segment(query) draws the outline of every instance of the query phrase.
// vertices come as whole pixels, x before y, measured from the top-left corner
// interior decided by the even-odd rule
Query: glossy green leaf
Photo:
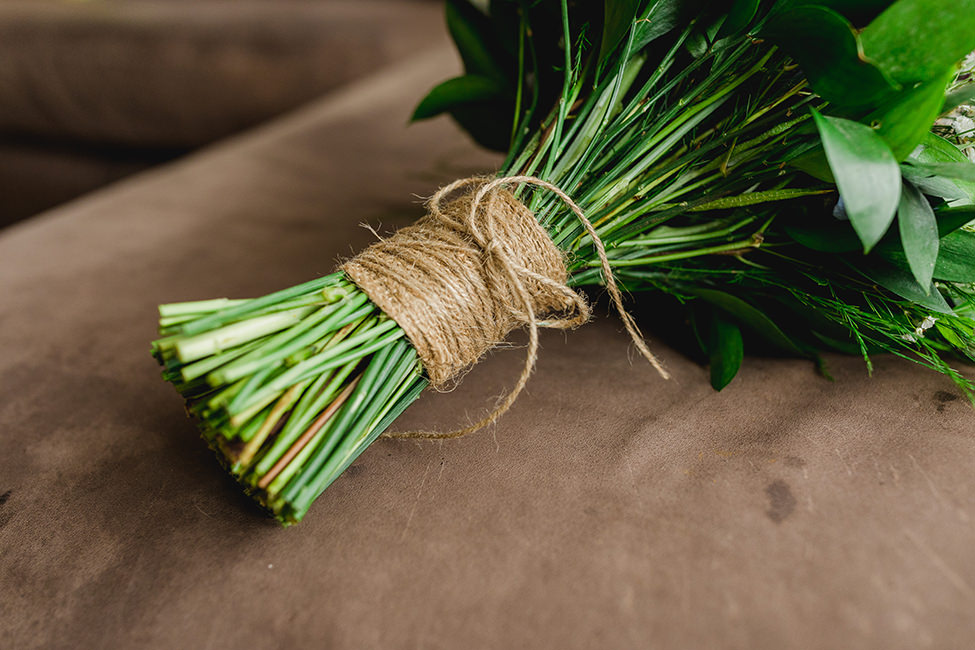
[[[953,180],[935,176],[930,176],[924,172],[905,163],[901,168],[903,178],[916,186],[924,193],[930,196],[942,198],[947,201],[960,201],[967,202],[971,200],[969,194],[963,190]]]
[[[723,389],[736,375],[741,365],[743,358],[743,344],[742,335],[739,327],[716,311],[711,318],[708,336],[708,348],[710,368],[710,379],[712,387],[719,391]]]
[[[604,0],[604,14],[603,29],[598,60],[602,63],[619,44],[630,30],[636,18],[641,4],[640,0]]]
[[[503,96],[503,89],[495,80],[486,77],[475,75],[466,75],[445,81],[433,88],[415,109],[412,119],[417,120],[429,118],[451,110],[460,105],[498,98]]]
[[[467,0],[447,0],[446,5],[447,26],[465,66],[465,70],[468,74],[488,77],[502,83],[507,76],[498,61],[500,49],[501,49],[489,18]]]
[[[908,165],[902,165],[902,174],[926,193],[948,199],[967,199],[965,203],[975,202],[975,183],[932,175],[926,171]],[[908,163],[946,163],[953,162],[970,164],[968,158],[953,144],[947,140],[932,133],[927,133],[921,143],[912,153]]]
[[[726,17],[725,15],[719,15],[716,20],[707,25],[702,29],[695,30],[690,36],[685,43],[685,47],[690,54],[695,58],[699,58],[704,56],[718,46],[716,42],[718,33]]]
[[[975,206],[969,205],[967,206],[944,208],[936,210],[936,216],[938,223],[939,233],[939,237],[943,238],[950,233],[975,220]]]
[[[967,230],[958,230],[946,236],[941,241],[941,248],[934,271],[934,277],[943,280],[964,283],[975,283],[975,233]]]
[[[953,144],[949,141],[933,133],[929,133],[920,143],[918,148],[911,154],[911,159],[918,162],[928,163],[945,162],[970,162],[968,158]]]
[[[692,293],[711,304],[724,310],[742,324],[747,326],[765,340],[780,350],[799,356],[806,356],[805,351],[791,339],[767,316],[763,312],[741,299],[731,294],[711,289],[696,289]]]
[[[874,108],[900,88],[891,81],[869,61],[863,58],[856,32],[845,18],[833,10],[820,6],[801,6],[773,14],[760,31],[761,36],[774,42],[798,62],[814,90],[831,104],[833,110],[847,113],[860,112]]]
[[[869,251],[884,235],[892,222],[900,199],[901,175],[897,162],[886,143],[868,126],[841,118],[823,116],[813,109],[813,115],[831,168],[851,222],[863,244],[865,251]]]
[[[901,197],[897,212],[897,218],[901,243],[911,271],[920,287],[930,287],[939,249],[939,239],[938,226],[933,209],[920,191],[909,183],[905,182],[902,189]]]
[[[969,346],[959,338],[957,334],[950,328],[944,325],[940,322],[936,322],[935,327],[944,339],[957,348],[961,349],[965,349]]]
[[[924,307],[940,313],[952,313],[951,309],[939,291],[934,287],[930,287],[926,290],[919,285],[909,270],[901,268],[883,260],[871,260],[870,263],[850,264],[850,266],[878,285],[899,296]]]
[[[789,165],[809,175],[818,180],[835,184],[835,179],[830,168],[823,149],[820,147],[799,156],[789,162]]]
[[[946,94],[940,113],[941,116],[950,113],[963,104],[971,104],[975,99],[975,83],[969,83]]]
[[[649,10],[645,12],[642,18],[636,23],[634,35],[634,50],[639,50],[658,38],[674,29],[681,21],[681,10],[686,4],[685,0],[657,0],[651,3]]]
[[[758,10],[760,4],[760,0],[733,0],[732,4],[722,25],[717,34],[718,39],[736,35],[745,30],[753,20]]]
[[[802,6],[817,5],[834,10],[850,20],[854,25],[863,26],[892,4],[893,0],[779,0],[775,5],[774,10],[778,12],[790,10]]]
[[[945,71],[940,75],[928,81],[901,90],[883,103],[880,108],[870,113],[862,122],[876,126],[876,132],[887,142],[898,161],[905,160],[930,131],[931,127],[940,114],[947,86],[955,76],[953,68]]]
[[[926,81],[942,76],[945,70],[975,49],[975,0],[897,0],[861,31],[860,36],[865,56],[892,78],[903,84]]]
[[[946,163],[929,163],[917,162],[910,164],[914,169],[929,176],[938,176],[949,179],[966,181],[975,183],[975,163],[968,162]]]

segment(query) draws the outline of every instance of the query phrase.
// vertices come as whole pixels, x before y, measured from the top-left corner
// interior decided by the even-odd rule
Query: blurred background
[[[441,2],[434,0],[0,0],[0,228],[82,195],[121,178],[182,155],[260,123],[349,82],[390,61],[424,48],[445,37]]]

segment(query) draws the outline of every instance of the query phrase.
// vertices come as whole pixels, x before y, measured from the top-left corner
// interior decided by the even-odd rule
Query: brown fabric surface
[[[269,118],[444,37],[440,3],[405,0],[288,2],[207,0],[173,4],[169,1],[50,3],[32,2],[0,2],[0,227],[39,212],[98,187]]]
[[[170,151],[125,151],[42,144],[0,142],[0,228],[77,197],[129,175],[142,171],[151,166],[173,159],[177,154]]]
[[[0,132],[56,139],[141,147],[188,148],[198,146],[257,123],[389,62],[429,45],[432,39],[441,38],[441,8],[435,3],[408,1],[367,2],[344,0],[324,2],[200,1],[189,3],[158,1],[60,3],[0,2]]]
[[[372,239],[358,222],[394,227],[422,214],[414,194],[430,194],[439,183],[492,167],[446,120],[404,129],[407,113],[423,89],[451,72],[454,56],[446,50],[388,71],[268,128],[0,232],[0,570],[0,647],[657,648],[970,648],[975,632],[975,478],[975,413],[944,378],[907,363],[880,357],[872,380],[857,359],[832,357],[833,383],[819,378],[807,361],[748,358],[741,376],[720,394],[709,389],[704,370],[657,342],[656,348],[675,378],[667,383],[636,358],[617,320],[604,317],[572,333],[543,333],[540,363],[527,391],[495,428],[452,443],[379,441],[315,504],[303,523],[286,531],[260,515],[217,468],[148,355],[156,302],[260,294],[322,273]],[[522,356],[516,351],[494,354],[449,395],[428,394],[399,421],[398,427],[448,429],[478,414],[517,374]],[[654,314],[642,312],[641,323],[652,335]]]

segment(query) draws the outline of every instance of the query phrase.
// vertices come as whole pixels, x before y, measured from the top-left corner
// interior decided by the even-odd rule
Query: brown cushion
[[[421,214],[416,195],[430,194],[438,184],[497,162],[477,152],[446,120],[404,128],[409,109],[426,87],[450,73],[455,56],[447,50],[401,65],[258,132],[147,174],[0,233],[0,568],[0,647],[657,648],[968,648],[975,631],[975,558],[973,554],[975,423],[972,409],[944,378],[906,362],[880,357],[873,379],[856,358],[830,357],[835,383],[821,379],[806,361],[748,358],[743,373],[721,394],[709,389],[705,370],[655,342],[674,379],[666,383],[635,356],[618,320],[605,316],[572,334],[544,333],[540,364],[525,394],[495,428],[451,443],[379,441],[317,502],[301,525],[283,530],[252,507],[206,451],[148,354],[156,303],[181,299],[256,295],[321,274],[372,237],[358,222],[393,227]],[[448,429],[479,413],[516,377],[522,354],[513,350],[492,356],[452,394],[428,394],[395,426]],[[653,333],[653,315],[643,313],[642,324]]]
[[[265,1],[121,2],[32,2],[0,2],[0,226],[27,217],[131,173],[262,121],[354,79],[383,64],[445,39],[440,3],[411,0],[330,0],[326,2]]]
[[[182,153],[168,150],[139,150],[61,145],[50,143],[29,143],[14,141],[0,143],[0,227],[33,215],[119,179],[170,159]]]
[[[0,2],[0,133],[139,147],[194,147],[257,123],[443,37],[440,3],[399,0],[380,2],[333,0],[328,2],[198,1],[187,3],[156,0],[131,2]]]

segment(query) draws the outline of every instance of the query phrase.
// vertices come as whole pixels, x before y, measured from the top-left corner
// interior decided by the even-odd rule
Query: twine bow
[[[529,340],[524,366],[516,384],[489,414],[473,425],[451,432],[393,432],[384,437],[440,439],[458,438],[493,424],[510,408],[525,387],[537,361],[539,328],[570,329],[589,321],[591,311],[584,298],[566,285],[567,273],[562,255],[530,211],[504,187],[514,185],[531,185],[553,192],[572,211],[593,241],[611,300],[640,354],[666,379],[669,375],[648,347],[631,315],[626,311],[602,241],[580,207],[559,187],[533,176],[510,176],[491,180],[477,177],[458,180],[440,189],[428,202],[428,214],[414,225],[398,231],[388,239],[376,243],[345,264],[342,269],[388,315],[396,321],[413,344],[434,387],[444,389],[514,328],[528,326]],[[447,203],[445,199],[458,190],[479,185],[475,193]]]

